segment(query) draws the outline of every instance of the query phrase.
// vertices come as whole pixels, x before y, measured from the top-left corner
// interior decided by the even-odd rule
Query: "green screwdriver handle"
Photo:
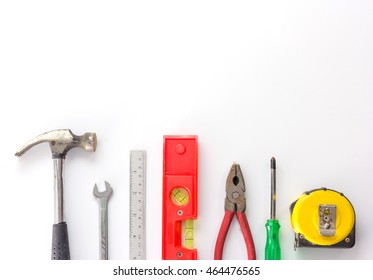
[[[279,240],[279,233],[280,225],[278,220],[276,220],[268,219],[266,225],[266,230],[267,236],[266,240],[265,253],[265,260],[280,260],[281,258],[281,252]]]

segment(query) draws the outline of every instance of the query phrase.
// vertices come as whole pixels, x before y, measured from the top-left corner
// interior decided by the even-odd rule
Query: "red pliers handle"
[[[235,213],[230,211],[226,210],[217,239],[215,248],[214,257],[215,260],[222,260],[222,256],[225,240],[232,221]],[[236,212],[237,218],[241,228],[246,246],[247,250],[247,255],[249,260],[256,260],[256,254],[253,240],[251,232],[245,212]]]
[[[234,216],[236,214],[244,239],[246,245],[247,251],[247,255],[249,260],[255,260],[256,258],[255,248],[251,232],[245,212],[246,208],[246,200],[244,196],[245,188],[244,180],[241,171],[239,164],[233,164],[231,170],[227,179],[226,190],[225,209],[225,213],[220,229],[217,239],[215,248],[214,257],[215,260],[222,260],[223,249],[227,234]]]

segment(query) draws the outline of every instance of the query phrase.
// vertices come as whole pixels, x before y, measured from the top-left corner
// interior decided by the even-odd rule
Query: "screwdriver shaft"
[[[276,218],[276,161],[274,157],[272,157],[271,160],[271,200],[270,215],[270,219],[275,220]]]

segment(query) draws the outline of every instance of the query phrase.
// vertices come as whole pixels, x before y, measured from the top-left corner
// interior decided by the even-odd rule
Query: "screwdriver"
[[[279,232],[280,226],[279,222],[276,218],[276,160],[273,156],[270,161],[271,171],[271,198],[270,217],[267,221],[265,226],[266,228],[266,234],[267,234],[265,250],[265,260],[281,260],[281,252],[279,240]]]

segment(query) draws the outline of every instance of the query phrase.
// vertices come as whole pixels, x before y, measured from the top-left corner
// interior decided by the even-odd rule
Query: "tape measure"
[[[295,234],[295,248],[300,247],[313,247],[336,248],[352,248],[355,243],[355,212],[351,203],[343,194],[331,189],[322,188],[306,192],[296,201],[290,206],[291,214],[291,224]]]
[[[146,159],[146,155],[145,151],[130,151],[130,236],[130,260],[146,260],[146,238],[145,234],[146,218],[145,203],[146,199],[145,194],[146,186],[145,175]]]

